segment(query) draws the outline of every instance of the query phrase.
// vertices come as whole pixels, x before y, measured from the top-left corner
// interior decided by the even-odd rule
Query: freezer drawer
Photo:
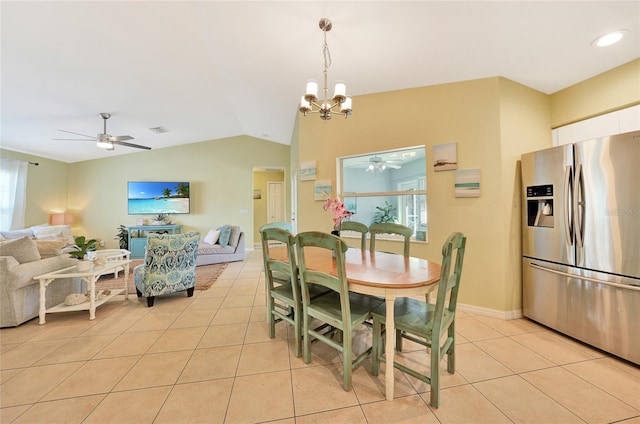
[[[538,260],[523,258],[523,312],[525,316],[572,337],[640,365],[640,286],[634,286],[635,280],[588,271]]]

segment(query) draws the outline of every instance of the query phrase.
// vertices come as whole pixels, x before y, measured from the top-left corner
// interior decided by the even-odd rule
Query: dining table
[[[349,291],[358,293],[384,297],[386,305],[385,364],[385,391],[386,399],[391,401],[394,397],[394,365],[395,333],[394,314],[395,298],[400,297],[424,296],[435,289],[440,278],[440,264],[425,259],[384,252],[362,250],[357,248],[349,247],[345,254],[345,265]],[[332,274],[337,275],[336,261],[330,250],[313,247],[305,247],[305,256],[307,268]],[[286,259],[286,247],[270,248],[271,257],[275,259]]]

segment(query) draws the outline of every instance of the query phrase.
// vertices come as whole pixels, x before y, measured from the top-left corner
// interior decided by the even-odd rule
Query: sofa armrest
[[[4,282],[9,290],[15,290],[37,283],[33,278],[37,276],[75,265],[78,261],[65,255],[47,258],[36,261],[15,265],[18,262],[12,257],[8,257],[10,260],[5,260],[6,257],[1,257],[0,264],[0,275],[2,275]]]
[[[0,256],[0,275],[5,276],[8,271],[19,265],[19,262],[12,256]]]
[[[236,253],[240,252],[244,252],[245,248],[245,233],[241,231],[240,235],[235,251]]]

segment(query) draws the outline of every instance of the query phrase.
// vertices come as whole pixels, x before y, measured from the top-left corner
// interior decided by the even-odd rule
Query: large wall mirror
[[[374,152],[359,155],[338,158],[339,180],[339,194],[348,209],[354,213],[351,220],[361,222],[367,225],[378,222],[396,222],[410,227],[414,230],[413,239],[427,241],[427,191],[425,145],[395,150]]]

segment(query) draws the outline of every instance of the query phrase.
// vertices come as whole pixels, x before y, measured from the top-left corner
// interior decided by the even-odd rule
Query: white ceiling
[[[246,134],[289,145],[299,102],[307,79],[322,79],[322,32],[318,27],[319,18],[331,18],[334,27],[327,35],[333,63],[329,71],[330,86],[338,79],[345,80],[349,96],[500,75],[548,94],[554,92],[640,57],[640,1],[258,1],[100,1],[1,1],[1,147],[70,162],[142,151],[120,146],[110,153],[89,142],[51,140],[66,137],[58,128],[94,136],[103,130],[99,112],[113,113],[107,127],[109,135],[133,135],[132,142],[158,148]],[[631,31],[624,41],[607,49],[594,49],[590,42],[605,32],[623,27]],[[154,135],[148,128],[162,126],[170,132]],[[354,115],[359,106],[354,98]]]

